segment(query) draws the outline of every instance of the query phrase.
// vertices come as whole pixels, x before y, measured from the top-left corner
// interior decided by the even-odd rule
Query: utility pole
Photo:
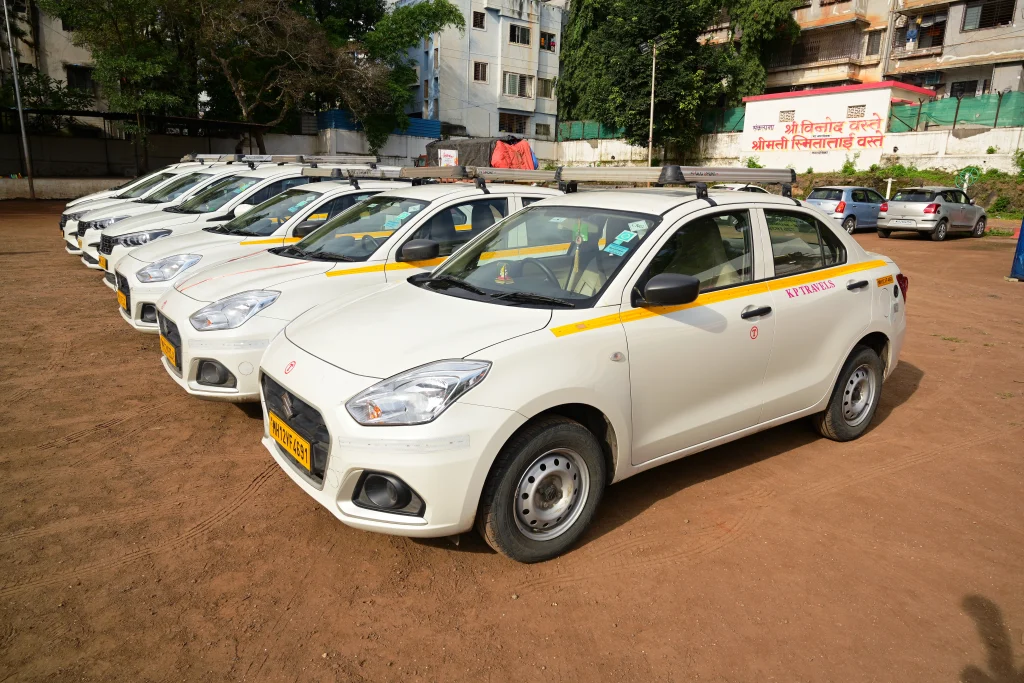
[[[30,152],[21,100],[16,58],[14,48],[14,40],[6,0],[3,0],[6,27],[8,39],[15,96],[18,112],[24,158],[28,181],[30,196],[34,201],[35,197],[33,174],[31,164]]]
[[[641,53],[645,55],[648,51],[652,51],[651,88],[649,123],[648,156],[648,166],[652,167],[653,133],[654,99],[655,92],[656,62],[657,48],[665,43],[668,37],[667,34],[662,34],[656,38],[640,45],[639,48]]]

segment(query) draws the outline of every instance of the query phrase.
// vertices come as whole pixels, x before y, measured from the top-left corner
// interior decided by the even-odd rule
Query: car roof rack
[[[181,163],[192,162],[198,162],[202,164],[209,162],[223,162],[230,163],[243,160],[243,154],[205,154],[190,153],[185,155],[181,158]]]
[[[347,155],[303,155],[303,162],[315,166],[319,164],[342,164],[361,165],[373,167],[377,164],[379,160],[377,156],[371,155],[355,155],[351,154]]]

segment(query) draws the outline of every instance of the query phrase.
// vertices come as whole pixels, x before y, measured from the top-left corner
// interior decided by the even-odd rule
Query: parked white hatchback
[[[889,258],[866,252],[829,217],[788,197],[736,191],[705,195],[699,190],[583,191],[536,203],[483,233],[432,272],[323,305],[292,322],[266,349],[260,373],[265,420],[264,445],[291,479],[344,523],[361,529],[419,537],[459,534],[476,527],[494,550],[528,563],[551,558],[568,549],[590,524],[607,485],[666,462],[808,415],[823,435],[841,442],[864,434],[877,408],[884,380],[895,368],[904,337],[907,280]],[[791,182],[792,171],[666,168],[649,180]],[[579,179],[645,180],[646,169],[580,169]],[[574,170],[564,168],[560,180],[573,180]]]
[[[197,269],[296,242],[355,204],[383,191],[403,187],[409,184],[395,181],[365,180],[360,182],[336,181],[319,182],[297,186],[283,192],[224,224],[160,240],[131,251],[118,262],[115,272],[119,309],[123,318],[138,331],[158,334],[156,303],[169,288],[188,277]]]
[[[297,243],[200,269],[167,291],[157,303],[163,366],[170,376],[190,394],[208,399],[234,401],[259,401],[259,384],[256,372],[265,348],[286,324],[310,308],[340,296],[432,269],[456,248],[526,203],[558,194],[557,190],[509,185],[485,191],[467,183],[426,185],[383,192],[351,208]],[[424,249],[423,240],[432,242]]]

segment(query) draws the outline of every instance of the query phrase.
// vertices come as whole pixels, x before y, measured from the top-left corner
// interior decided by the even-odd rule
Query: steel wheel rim
[[[515,521],[518,528],[526,537],[537,540],[551,540],[563,534],[571,528],[582,512],[589,494],[589,469],[583,458],[573,450],[558,448],[547,451],[539,456],[526,468],[515,489],[515,498],[512,502]]]
[[[869,365],[863,364],[855,369],[845,386],[842,401],[843,418],[847,425],[854,427],[858,426],[866,420],[869,414],[875,398],[877,383],[875,375]]]

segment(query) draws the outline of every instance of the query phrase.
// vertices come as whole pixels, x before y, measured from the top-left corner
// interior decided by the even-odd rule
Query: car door
[[[771,354],[774,324],[767,287],[756,283],[754,211],[747,209],[710,209],[688,217],[664,234],[636,271],[620,302],[629,355],[633,433],[632,464],[638,465],[755,425],[761,412],[763,376]],[[658,309],[642,307],[641,291],[648,280],[659,273],[676,273],[694,276],[701,280],[701,294],[693,304]]]
[[[941,192],[941,196],[950,222],[950,228],[959,229],[963,227],[966,219],[963,205],[960,200],[959,192],[955,190],[946,190]]]
[[[861,189],[852,189],[850,193],[853,206],[853,212],[856,217],[858,227],[868,227],[872,225],[870,216],[872,212],[872,208],[870,204],[865,190]]]
[[[841,238],[827,225],[812,215],[796,209],[766,207],[763,211],[772,259],[771,274],[768,280],[775,323],[773,351],[765,376],[764,390],[765,400],[761,421],[768,422],[816,405],[830,390],[836,364],[842,362],[850,348],[870,322],[873,286],[860,284],[867,280],[857,273],[846,274],[847,253]]]
[[[877,227],[878,221],[878,215],[880,210],[881,204],[885,202],[884,198],[876,191],[868,189],[864,190],[870,209],[865,212],[865,227]]]
[[[982,209],[976,205],[971,203],[971,201],[964,192],[958,190],[958,193],[964,215],[964,221],[965,227],[973,228],[982,214]]]

